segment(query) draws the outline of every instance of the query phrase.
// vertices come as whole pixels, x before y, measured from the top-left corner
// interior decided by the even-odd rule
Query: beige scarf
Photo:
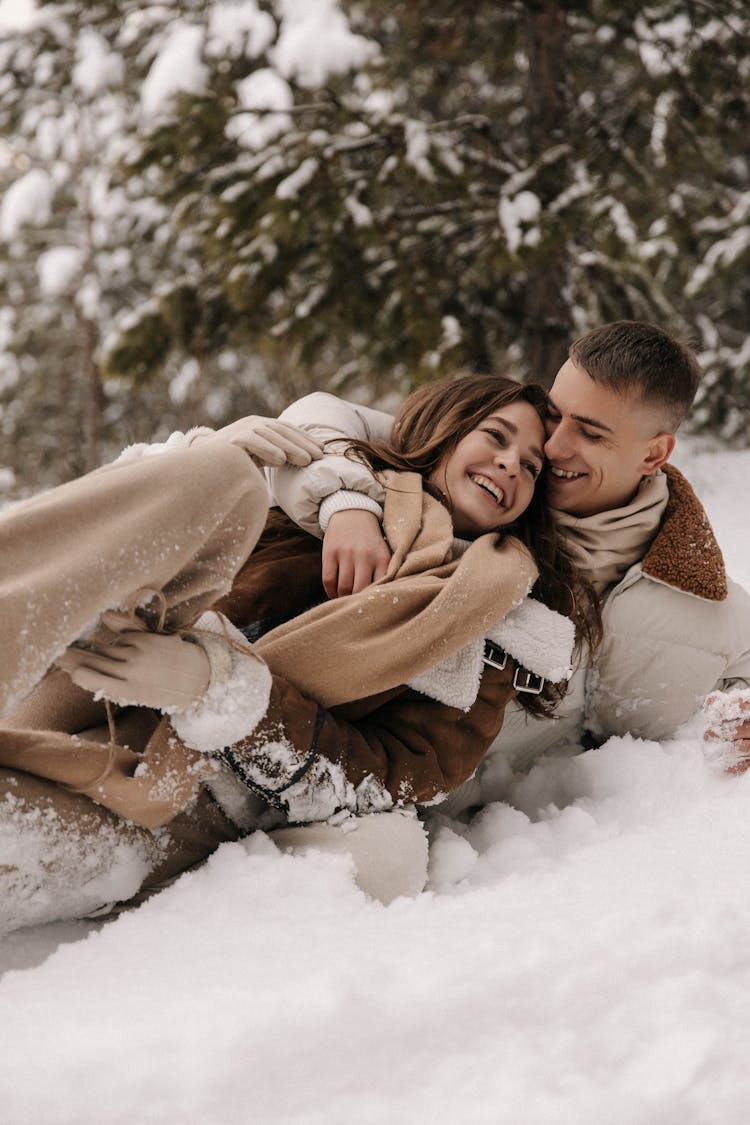
[[[667,477],[661,470],[643,479],[633,500],[623,507],[584,517],[577,517],[561,511],[555,511],[556,521],[573,553],[575,561],[600,595],[612,584],[620,580],[631,566],[644,556],[659,527],[669,496]]]
[[[527,594],[539,573],[527,549],[516,538],[487,533],[471,543],[459,557],[454,557],[452,520],[446,508],[423,490],[421,477],[415,473],[383,472],[385,486],[384,533],[393,554],[384,580],[360,593],[323,604],[266,634],[253,646],[274,672],[282,675],[326,707],[372,696],[406,682],[485,634]]]

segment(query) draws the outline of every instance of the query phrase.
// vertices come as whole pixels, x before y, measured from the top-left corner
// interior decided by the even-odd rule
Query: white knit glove
[[[323,455],[323,448],[317,440],[304,431],[292,424],[261,416],[248,416],[234,422],[211,434],[199,434],[193,439],[194,443],[217,442],[234,444],[245,450],[259,466],[270,466],[277,467],[287,464],[305,466]]]

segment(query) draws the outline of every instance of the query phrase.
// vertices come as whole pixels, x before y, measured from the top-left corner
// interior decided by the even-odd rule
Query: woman
[[[349,598],[323,602],[319,543],[275,512],[218,610],[195,620],[201,597],[176,595],[174,581],[156,582],[163,618],[154,624],[146,610],[127,617],[110,614],[86,642],[70,649],[60,662],[80,688],[71,690],[65,672],[52,672],[17,710],[0,738],[0,761],[10,768],[5,779],[6,832],[41,831],[36,809],[49,811],[44,848],[55,856],[35,878],[50,886],[50,867],[58,866],[54,917],[70,916],[157,885],[209,854],[219,843],[260,827],[324,820],[341,810],[361,814],[434,799],[468,778],[500,727],[505,702],[530,683],[518,675],[517,662],[536,676],[528,707],[549,711],[569,667],[572,629],[567,619],[526,595],[529,591],[576,620],[579,635],[592,631],[586,623],[591,606],[559,544],[536,486],[542,467],[544,395],[539,389],[485,376],[434,384],[408,399],[395,424],[392,446],[354,448],[382,473],[386,489],[385,531],[393,557],[383,582]],[[95,873],[84,888],[65,871],[72,838],[80,841]],[[122,705],[106,746],[106,729],[91,730],[102,718],[90,690]],[[8,863],[8,894],[28,898],[28,877]],[[188,452],[219,448],[216,434]],[[229,620],[258,638],[251,648]],[[487,635],[495,642],[487,665],[482,662]],[[16,924],[27,924],[29,913],[18,907]],[[142,461],[131,467],[141,488]],[[94,864],[91,843],[94,833],[100,854]]]

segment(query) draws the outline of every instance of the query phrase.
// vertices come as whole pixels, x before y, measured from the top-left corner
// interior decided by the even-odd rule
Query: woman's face
[[[445,496],[451,508],[455,534],[463,538],[473,538],[514,522],[525,510],[531,501],[536,483],[543,466],[544,426],[535,409],[527,402],[521,400],[496,409],[475,429],[465,436],[434,470],[429,479]]]

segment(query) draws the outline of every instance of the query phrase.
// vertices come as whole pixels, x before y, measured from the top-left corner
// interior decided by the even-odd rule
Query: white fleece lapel
[[[553,682],[567,680],[572,672],[571,662],[575,635],[573,621],[532,598],[527,597],[488,632],[487,636],[527,670]],[[478,694],[483,667],[484,639],[478,639],[407,682],[407,686],[439,702],[466,711],[472,706]]]

